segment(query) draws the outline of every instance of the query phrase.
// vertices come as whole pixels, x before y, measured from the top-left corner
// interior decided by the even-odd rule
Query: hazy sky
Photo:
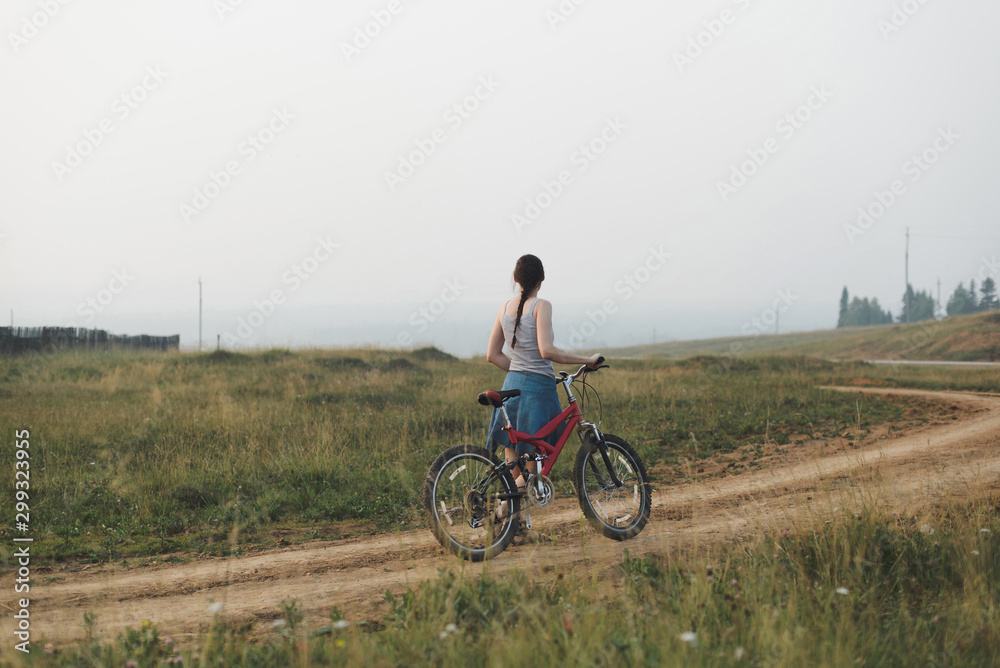
[[[510,293],[512,264],[525,251],[542,257],[548,278],[542,293],[556,304],[557,340],[567,343],[569,326],[609,300],[608,327],[590,341],[617,342],[608,332],[658,326],[660,339],[692,333],[733,334],[788,293],[787,329],[831,326],[842,286],[899,312],[906,226],[911,227],[910,280],[920,290],[942,282],[945,296],[1000,252],[1000,85],[1000,4],[983,0],[958,3],[880,0],[810,3],[789,0],[488,2],[185,0],[157,3],[8,0],[0,11],[0,86],[4,92],[0,130],[0,322],[22,325],[77,325],[197,337],[197,277],[205,283],[206,339],[222,331],[250,344],[335,342],[318,334],[369,322],[390,328],[371,340],[405,334],[427,339],[419,308],[432,309],[436,326],[459,319],[469,327],[470,349],[484,348],[492,313]],[[855,228],[859,206],[879,215]],[[264,325],[237,333],[240,318]]]

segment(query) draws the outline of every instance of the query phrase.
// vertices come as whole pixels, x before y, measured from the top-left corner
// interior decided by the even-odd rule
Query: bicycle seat
[[[495,391],[492,390],[480,393],[478,396],[478,402],[482,405],[486,406],[491,405],[494,407],[500,407],[505,399],[519,396],[522,390],[516,389]]]

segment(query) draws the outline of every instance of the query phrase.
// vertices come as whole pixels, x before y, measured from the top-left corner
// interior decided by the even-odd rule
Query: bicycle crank
[[[530,476],[527,483],[528,494],[531,502],[540,507],[544,507],[548,505],[554,497],[554,488],[549,478],[544,475],[539,474]]]

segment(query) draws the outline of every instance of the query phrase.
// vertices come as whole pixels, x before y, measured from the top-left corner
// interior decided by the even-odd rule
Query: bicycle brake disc
[[[538,474],[530,477],[527,484],[528,494],[532,503],[540,507],[545,507],[551,502],[554,496],[554,488],[551,482],[547,476]]]

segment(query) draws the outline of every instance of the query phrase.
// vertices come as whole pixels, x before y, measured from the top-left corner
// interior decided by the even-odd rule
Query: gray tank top
[[[523,309],[520,322],[517,328],[517,347],[511,347],[516,317],[506,315],[506,304],[501,316],[501,322],[511,361],[510,370],[542,374],[554,378],[554,369],[552,363],[541,356],[537,341],[537,324],[532,312],[536,302],[537,298]]]

